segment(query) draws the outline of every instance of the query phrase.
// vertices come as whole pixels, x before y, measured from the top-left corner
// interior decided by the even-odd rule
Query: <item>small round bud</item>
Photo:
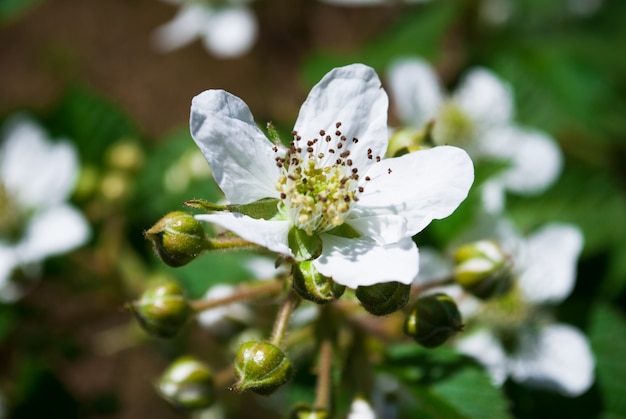
[[[356,290],[355,294],[363,306],[368,312],[377,316],[383,316],[394,312],[402,308],[407,304],[410,294],[411,285],[407,284],[403,284],[398,282],[388,282],[365,286],[359,286]]]
[[[158,393],[169,403],[176,408],[187,410],[201,409],[210,406],[215,401],[215,391],[213,377],[211,370],[207,365],[190,356],[183,356],[171,364],[162,375],[156,385]]]
[[[207,249],[209,245],[202,227],[201,223],[190,214],[180,211],[176,211],[168,214],[161,219],[150,229],[145,232],[145,236],[153,242],[155,250],[160,258],[168,265],[174,267],[180,267],[190,262]]]
[[[308,406],[302,405],[300,406],[296,406],[291,412],[289,418],[292,419],[328,419],[331,417],[328,411],[324,409],[310,407]]]
[[[509,259],[499,245],[492,241],[485,240],[467,244],[457,249],[454,255],[455,262],[454,275],[455,280],[467,291],[480,298],[485,299],[503,294],[510,290],[513,282],[512,265]]]
[[[268,395],[272,393],[289,380],[293,373],[293,368],[291,363],[280,348],[268,342],[254,341],[243,343],[239,349],[236,357],[235,366],[235,374],[239,381],[232,387],[236,391],[241,392],[249,389],[254,391],[259,394]]]
[[[404,321],[404,333],[411,337],[419,344],[427,348],[433,348],[442,345],[452,336],[463,329],[461,315],[455,302],[452,298],[445,294],[440,293],[430,295],[418,298],[415,303],[411,311]]]
[[[185,297],[182,289],[176,282],[166,282],[150,288],[144,292],[138,301],[130,305],[130,307],[137,318],[142,328],[152,335],[163,338],[172,338],[177,335],[179,331],[191,315],[192,310]]]
[[[345,290],[345,286],[337,284],[330,278],[319,273],[311,261],[303,261],[294,265],[293,272],[293,289],[298,293],[300,297],[306,300],[312,301],[318,304],[324,304],[335,300],[341,297]]]

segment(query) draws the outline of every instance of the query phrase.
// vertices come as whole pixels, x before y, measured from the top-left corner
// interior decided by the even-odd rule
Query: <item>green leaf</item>
[[[56,136],[68,137],[76,143],[80,151],[83,162],[98,164],[102,162],[107,147],[113,143],[125,137],[134,137],[138,136],[138,130],[134,124],[118,106],[88,89],[80,87],[74,87],[69,90],[52,112],[48,125],[52,133]]]
[[[509,418],[508,403],[500,389],[493,386],[489,377],[483,370],[465,357],[450,349],[444,347],[433,350],[424,349],[415,345],[398,345],[390,350],[389,361],[385,368],[399,379],[408,389],[413,397],[401,402],[402,408],[410,412],[411,417],[430,418],[458,418],[462,419]]]
[[[626,352],[626,319],[617,311],[607,305],[598,305],[592,313],[589,336],[591,345],[596,358],[597,382],[602,391],[607,416],[626,417],[626,398],[624,398],[624,381],[626,377],[626,364],[623,359]]]
[[[278,212],[278,204],[279,200],[274,198],[267,198],[247,204],[239,204],[227,205],[227,209],[233,212],[238,212],[256,219],[263,219],[268,220],[273,218]]]
[[[42,2],[42,0],[2,0],[0,3],[0,25],[4,24],[13,19],[18,18],[22,14],[26,13],[29,9],[33,8]]]

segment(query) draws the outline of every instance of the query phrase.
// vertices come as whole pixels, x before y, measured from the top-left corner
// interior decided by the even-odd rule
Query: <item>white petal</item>
[[[388,138],[387,116],[388,108],[388,98],[375,71],[371,68],[361,64],[355,64],[333,69],[312,89],[301,108],[294,128],[305,141],[320,137],[320,129],[332,136],[337,131],[336,122],[342,122],[339,131],[348,138],[344,150],[350,150],[350,157],[362,170],[374,160],[367,160],[367,149],[371,148],[373,156],[383,156],[387,148]],[[353,137],[358,138],[358,144],[351,141]]]
[[[205,6],[196,4],[189,4],[191,5],[181,7],[177,14],[171,21],[156,28],[151,35],[151,41],[154,48],[159,51],[164,52],[169,52],[191,43],[201,34],[203,29],[209,23],[213,13],[211,9]]]
[[[397,215],[390,214],[386,215],[356,218],[345,222],[352,227],[363,236],[372,237],[380,243],[394,243],[408,236],[407,235],[406,220],[402,217]]]
[[[476,332],[466,337],[465,336],[458,340],[455,346],[460,352],[473,358],[485,367],[490,375],[494,384],[499,385],[503,384],[507,377],[508,373],[508,362],[506,354],[498,339],[485,329]]]
[[[0,179],[11,193],[15,194],[16,198],[22,207],[29,208],[37,208],[60,203],[67,199],[73,188],[78,172],[78,161],[75,149],[69,142],[61,142],[53,143],[49,142],[45,133],[31,120],[24,118],[18,118],[9,122],[6,140],[0,152]]]
[[[514,106],[512,92],[510,86],[502,81],[493,73],[485,69],[478,68],[471,71],[465,76],[452,99],[482,128],[486,128],[508,122],[513,117]]]
[[[335,282],[354,289],[360,286],[366,286],[378,283],[397,281],[406,284],[410,284],[416,276],[418,271],[419,257],[417,247],[409,237],[394,244],[382,245],[368,238],[354,238],[350,239],[326,234],[322,234],[322,255],[314,261],[314,265],[320,273],[332,278]]]
[[[399,116],[403,123],[419,129],[435,116],[441,104],[442,94],[438,78],[433,69],[426,61],[415,59],[403,59],[395,62],[390,66],[388,78],[390,93]]]
[[[441,219],[451,214],[466,197],[474,178],[472,162],[466,152],[459,148],[448,146],[443,146],[425,150],[420,150],[395,158],[382,160],[361,176],[360,181],[364,189],[350,214],[351,218],[367,217],[379,215],[396,214],[405,218],[407,222],[407,236],[411,236],[422,230],[434,219]],[[365,181],[367,175],[372,181]]]
[[[373,409],[368,402],[362,399],[358,398],[352,402],[348,415],[347,419],[376,419],[376,415]]]
[[[291,226],[289,221],[272,221],[261,219],[256,219],[237,213],[225,213],[203,214],[199,214],[195,216],[196,219],[217,224],[224,228],[229,230],[246,240],[264,247],[272,251],[288,255],[293,256],[291,251],[288,246],[288,232]]]
[[[227,8],[218,10],[209,23],[205,26],[203,41],[207,49],[218,57],[225,58],[234,58],[243,55],[248,52],[256,40],[258,31],[257,22],[255,16],[248,8],[241,7],[239,8]]]
[[[586,338],[580,331],[573,327],[560,324],[556,324],[545,327],[536,334],[521,335],[522,339],[520,349],[511,360],[511,376],[517,381],[544,388],[552,389],[566,396],[575,397],[585,392],[592,384],[594,380],[594,358]]]
[[[524,129],[512,125],[491,130],[484,135],[480,141],[480,148],[482,154],[509,162],[510,166],[498,178],[506,185],[507,189],[520,194],[527,194],[540,193],[553,183],[558,177],[562,169],[563,161],[562,153],[554,139],[539,131]]]
[[[207,328],[211,328],[217,323],[226,318],[246,322],[250,320],[252,315],[251,311],[242,303],[232,303],[227,305],[223,305],[215,308],[203,311],[198,316],[198,320],[201,325]],[[211,300],[224,298],[232,295],[235,290],[233,286],[223,284],[219,284],[210,288],[205,295],[204,299]]]
[[[76,209],[68,205],[58,205],[36,215],[29,223],[25,235],[17,249],[21,263],[39,262],[49,256],[62,254],[74,249],[87,241],[90,235],[89,225],[83,215]]]
[[[504,211],[506,197],[505,196],[505,187],[500,179],[493,179],[484,183],[481,187],[481,195],[483,207],[488,214],[500,214]]]
[[[523,270],[519,279],[519,285],[523,293],[528,300],[536,303],[559,302],[566,298],[571,292],[575,284],[577,261],[583,246],[583,236],[580,230],[574,226],[565,224],[551,223],[529,237],[523,256]]]
[[[203,153],[209,164],[215,179],[227,198],[231,203],[249,203],[263,198],[279,196],[275,187],[279,174],[275,159],[276,155],[272,149],[272,145],[262,132],[255,124],[250,110],[242,100],[231,94],[221,90],[208,90],[193,98],[190,123],[192,136]]]

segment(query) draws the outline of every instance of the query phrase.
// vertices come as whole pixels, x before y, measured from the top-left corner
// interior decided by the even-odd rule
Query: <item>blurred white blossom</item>
[[[466,293],[458,285],[443,289],[456,300],[465,320],[470,326],[467,331],[456,343],[458,349],[485,366],[496,384],[500,385],[509,377],[518,382],[555,391],[567,396],[577,396],[583,393],[594,383],[594,357],[584,334],[573,326],[554,322],[547,314],[547,306],[557,304],[567,298],[574,288],[576,277],[576,264],[583,245],[583,236],[579,229],[571,225],[558,223],[550,223],[526,238],[518,236],[509,223],[501,222],[495,224],[491,235],[481,237],[498,241],[509,253],[512,258],[517,279],[512,290],[503,296],[482,301]],[[430,258],[431,263],[438,266],[436,271],[451,270],[451,264],[442,263],[442,258]]]
[[[433,68],[425,61],[413,57],[394,62],[389,69],[389,85],[398,115],[402,123],[417,130],[424,129],[429,122],[434,121],[432,136],[435,143],[456,145],[465,149],[475,161],[482,160],[501,161],[507,164],[506,168],[483,185],[483,196],[485,208],[491,212],[501,212],[504,205],[504,191],[508,190],[521,195],[529,195],[542,192],[556,180],[562,169],[562,154],[556,142],[546,134],[537,130],[520,127],[513,122],[514,104],[511,87],[487,69],[475,68],[466,74],[453,94],[446,95]]]
[[[82,213],[66,202],[72,192],[79,170],[77,154],[72,144],[66,141],[51,142],[41,128],[31,120],[24,117],[13,117],[4,127],[3,142],[0,146],[0,300],[11,301],[21,296],[20,288],[9,280],[18,267],[25,276],[37,276],[40,262],[50,256],[62,254],[71,250],[86,242],[90,234],[89,226]]]
[[[226,0],[217,2],[206,0],[166,0],[166,1],[180,6],[178,13],[171,21],[156,28],[152,35],[152,42],[155,48],[162,52],[169,52],[186,45],[199,38],[202,42],[207,51],[219,58],[235,58],[246,54],[252,47],[256,40],[258,33],[258,24],[254,14],[247,4],[247,0]]]

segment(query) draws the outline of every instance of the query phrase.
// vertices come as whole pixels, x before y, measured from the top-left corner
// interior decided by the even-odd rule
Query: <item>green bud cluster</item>
[[[383,316],[394,312],[404,307],[407,303],[409,299],[411,286],[408,284],[404,284],[397,282],[389,282],[385,283],[380,283],[369,286],[359,286],[356,290],[355,294],[364,308],[370,313],[377,316]]]
[[[168,214],[162,218],[151,228],[145,232],[146,238],[152,241],[156,252],[163,262],[172,267],[179,267],[189,263],[210,247],[210,245],[205,236],[204,230],[200,222],[195,219],[193,215],[180,211],[176,211]]]
[[[159,394],[169,403],[174,407],[179,409],[188,410],[202,409],[211,406],[215,400],[215,390],[213,376],[211,369],[204,363],[190,356],[183,356],[175,361],[166,369],[157,383],[156,388]]]
[[[452,298],[445,294],[440,293],[430,295],[418,298],[415,302],[409,314],[406,318],[404,324],[404,332],[418,343],[427,348],[434,348],[439,346],[446,342],[452,336],[463,329],[462,320],[461,315],[455,302]]]
[[[180,286],[174,282],[165,282],[152,287],[145,291],[137,302],[129,305],[143,329],[152,335],[163,338],[171,338],[175,337],[193,312]]]
[[[233,390],[240,392],[250,389],[259,394],[266,395],[271,394],[288,381],[293,374],[293,368],[291,363],[282,350],[273,344],[268,342],[256,341],[251,341],[243,344],[239,349],[236,357],[235,366],[235,372],[238,382],[233,386]]]
[[[330,278],[319,273],[311,261],[305,261],[294,264],[292,272],[293,278],[293,288],[301,298],[320,304],[324,304],[339,299],[345,290],[345,286],[336,283]]]
[[[467,244],[457,249],[454,255],[455,262],[454,275],[455,281],[467,291],[482,299],[486,299],[504,294],[510,290],[513,282],[512,264],[507,256],[498,244],[492,241],[484,240]]]

